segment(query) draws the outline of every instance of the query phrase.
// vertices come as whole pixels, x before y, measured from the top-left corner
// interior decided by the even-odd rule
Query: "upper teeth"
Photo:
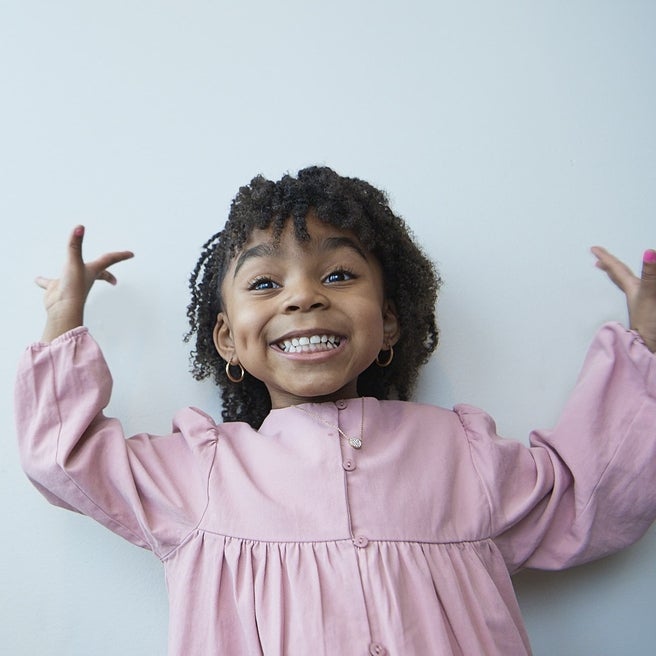
[[[314,335],[310,336],[305,336],[283,340],[279,345],[282,350],[286,352],[296,352],[311,351],[336,348],[340,342],[340,337],[333,335]]]

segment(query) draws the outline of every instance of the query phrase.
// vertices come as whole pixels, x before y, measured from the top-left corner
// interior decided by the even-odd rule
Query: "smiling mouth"
[[[310,353],[324,351],[329,351],[339,347],[342,337],[335,335],[321,334],[323,335],[316,335],[297,337],[286,339],[276,343],[276,346],[282,351],[286,353]]]

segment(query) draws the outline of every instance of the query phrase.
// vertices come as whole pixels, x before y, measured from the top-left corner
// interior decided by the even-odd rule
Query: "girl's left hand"
[[[603,248],[594,246],[591,250],[597,259],[596,266],[606,272],[609,277],[626,295],[629,314],[630,328],[637,331],[641,336],[650,351],[656,352],[656,251],[651,249],[644,252],[641,278],[635,276],[629,267]]]

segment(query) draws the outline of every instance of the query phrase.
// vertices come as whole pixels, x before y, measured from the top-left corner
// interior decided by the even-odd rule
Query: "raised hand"
[[[590,249],[597,259],[596,266],[605,271],[611,280],[623,291],[626,296],[629,313],[630,327],[639,333],[647,346],[652,352],[656,352],[656,251],[650,249],[644,252],[641,278],[636,277],[628,266],[602,247],[594,247]]]
[[[67,331],[83,324],[84,306],[89,292],[96,280],[102,280],[116,285],[116,277],[106,269],[112,265],[133,257],[133,253],[129,251],[119,251],[107,253],[90,262],[84,262],[82,255],[82,244],[85,230],[83,226],[77,226],[69,238],[66,261],[60,277],[55,280],[39,276],[35,279],[36,284],[45,290],[44,303],[47,313],[47,320],[42,339],[46,343]]]

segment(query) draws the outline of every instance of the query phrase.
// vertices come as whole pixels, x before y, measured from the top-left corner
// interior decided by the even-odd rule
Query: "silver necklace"
[[[360,449],[363,443],[364,411],[364,400],[362,397],[361,402],[361,417],[360,436],[349,436],[337,425],[329,422],[319,415],[304,408],[299,406],[294,406],[299,410],[312,417],[325,425],[338,431],[339,435],[346,440],[347,440],[351,447],[355,449]]]

